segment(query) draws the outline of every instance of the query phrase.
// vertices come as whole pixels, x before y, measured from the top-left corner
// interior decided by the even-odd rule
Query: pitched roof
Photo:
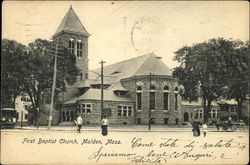
[[[64,104],[71,104],[75,103],[79,100],[99,100],[97,101],[101,100],[101,91],[102,90],[98,89],[91,88],[82,95],[78,97],[76,97],[65,102]],[[104,90],[104,101],[116,101],[127,102],[131,102],[131,100],[127,98],[123,97],[118,97],[118,96],[114,94],[113,90]]]
[[[88,36],[90,35],[86,30],[84,26],[83,26],[81,22],[72,8],[71,6],[70,8],[64,17],[61,23],[53,36],[54,37],[63,32],[67,32],[79,34],[86,36]]]
[[[172,74],[169,67],[157,57],[154,53],[150,53],[150,54],[143,55],[138,57],[123,61],[113,64],[105,66],[104,67],[103,72],[104,70],[104,83],[107,84],[111,84],[115,82],[117,82],[124,78],[141,75],[148,75],[151,73],[150,72],[155,75],[167,75],[171,76]],[[95,80],[96,82],[100,82],[100,68],[88,73],[91,80]]]

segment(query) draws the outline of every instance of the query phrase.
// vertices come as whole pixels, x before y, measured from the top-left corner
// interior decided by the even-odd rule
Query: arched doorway
[[[184,115],[184,122],[188,122],[189,120],[189,116],[188,112],[185,112]]]

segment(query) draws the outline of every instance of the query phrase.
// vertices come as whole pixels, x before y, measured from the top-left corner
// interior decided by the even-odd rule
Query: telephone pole
[[[100,63],[101,65],[101,120],[103,116],[103,64],[106,63],[106,62],[102,60]]]
[[[149,117],[148,128],[150,132],[151,129],[151,75],[152,75],[150,71],[149,80]]]
[[[54,68],[53,81],[52,88],[51,103],[49,114],[48,129],[49,130],[50,130],[52,122],[52,113],[54,105],[53,106],[54,102],[54,96],[56,83],[56,79],[57,65],[57,52],[58,44],[56,44],[55,53],[55,57]]]

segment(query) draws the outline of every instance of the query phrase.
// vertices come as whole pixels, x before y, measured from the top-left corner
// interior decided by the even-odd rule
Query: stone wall
[[[181,124],[182,114],[180,113],[181,111],[181,98],[179,94],[178,95],[178,108],[179,109],[175,110],[175,87],[179,87],[177,81],[170,76],[152,76],[151,79],[151,85],[153,85],[156,87],[155,94],[155,110],[151,112],[151,118],[155,118],[155,124]],[[149,118],[149,84],[150,84],[149,80],[149,76],[137,76],[139,77],[128,78],[130,79],[125,79],[121,81],[123,86],[129,91],[128,97],[131,98],[132,101],[136,103],[136,94],[137,86],[142,86],[142,107],[141,111],[136,109],[136,106],[135,109],[135,123],[139,124],[137,120],[141,120],[141,124],[148,124]],[[164,89],[163,89],[165,85],[169,86],[169,108],[166,112],[163,108],[163,95]]]
[[[83,117],[84,124],[90,124],[99,125],[101,120],[101,105],[100,101],[92,100],[84,100],[77,102],[76,104],[66,105],[63,106],[62,112],[70,111],[74,111],[76,115],[79,115],[80,114],[77,110],[77,104],[82,104],[91,104],[92,107],[91,112],[90,114],[82,114],[82,119]],[[122,105],[125,106],[130,106],[134,107],[134,104],[132,103],[124,102],[108,101],[104,101],[104,108],[110,108],[111,110],[111,116],[107,116],[107,120],[108,119],[110,124],[133,124],[134,119],[133,115],[131,116],[118,116],[118,106]]]
[[[77,78],[77,82],[75,84],[71,85],[66,85],[66,91],[63,95],[63,93],[60,94],[60,99],[64,101],[63,102],[68,100],[72,98],[80,95],[78,88],[79,84],[84,81],[88,78],[88,61],[89,63],[88,54],[88,37],[82,35],[78,35],[70,33],[62,33],[53,39],[61,43],[64,47],[68,48],[70,39],[73,39],[75,44],[75,53],[74,51],[75,56],[77,52],[76,49],[77,49],[76,45],[78,40],[81,40],[83,44],[82,53],[82,58],[79,58],[76,56],[76,65],[82,74],[82,81],[80,74]]]

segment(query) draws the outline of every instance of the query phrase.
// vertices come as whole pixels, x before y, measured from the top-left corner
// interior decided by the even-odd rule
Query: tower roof
[[[76,14],[71,6],[70,7],[68,11],[64,17],[61,23],[53,36],[53,38],[60,34],[60,33],[65,32],[73,33],[82,35],[86,36],[90,36],[90,34],[86,31],[85,27],[84,27]]]

